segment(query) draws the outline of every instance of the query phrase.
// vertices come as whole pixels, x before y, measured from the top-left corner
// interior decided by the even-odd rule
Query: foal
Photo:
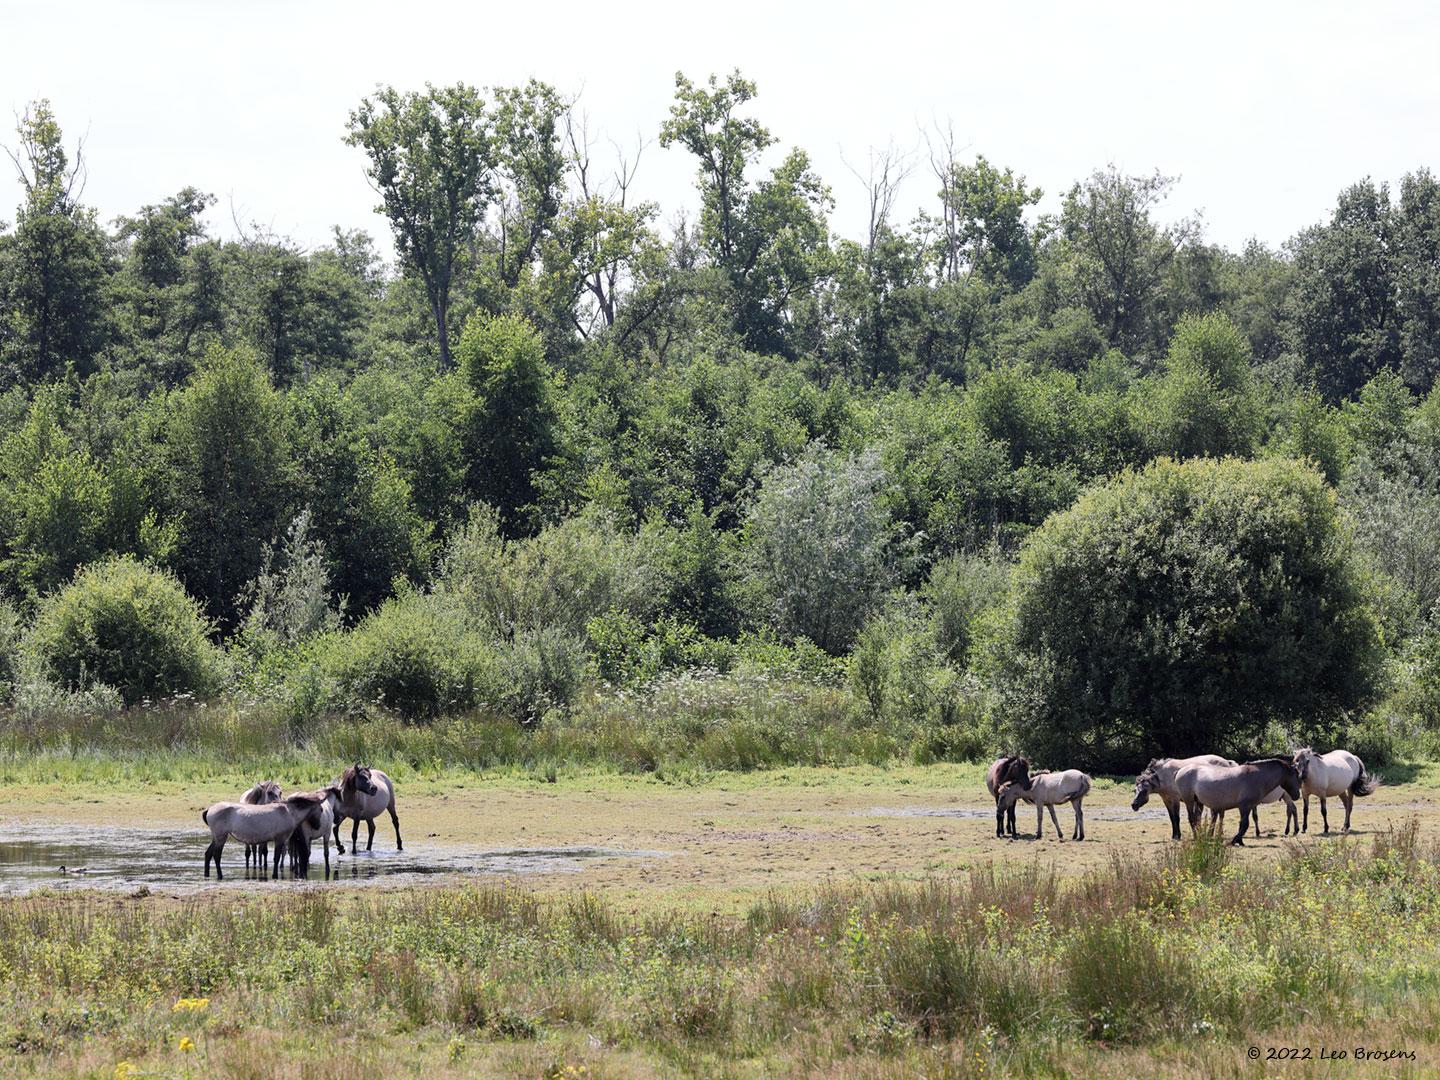
[[[1091,777],[1078,770],[1071,769],[1056,773],[1042,772],[1031,776],[1028,788],[1017,782],[1006,783],[1000,790],[997,804],[1013,814],[1016,801],[1022,798],[1034,804],[1037,809],[1037,840],[1042,838],[1044,809],[1048,807],[1051,818],[1057,832],[1057,839],[1063,841],[1055,810],[1055,805],[1069,802],[1073,805],[1075,820],[1072,839],[1083,841],[1085,837],[1082,801],[1091,789]]]

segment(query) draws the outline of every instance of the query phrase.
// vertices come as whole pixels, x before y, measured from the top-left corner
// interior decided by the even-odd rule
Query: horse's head
[[[1298,799],[1301,795],[1301,786],[1304,776],[1304,768],[1300,767],[1295,759],[1279,758],[1280,763],[1285,766],[1280,785],[1283,791],[1293,799]],[[1305,764],[1308,768],[1309,760]],[[1305,753],[1309,753],[1308,749]]]
[[[345,770],[342,776],[341,787],[342,792],[356,791],[367,796],[375,794],[377,790],[372,780],[370,767],[357,762]]]
[[[1302,782],[1315,757],[1313,750],[1308,747],[1297,750],[1293,755],[1291,760]]]
[[[1026,789],[1019,781],[1010,781],[1001,785],[997,792],[997,806],[1002,811],[1011,809],[1018,800],[1022,791]]]
[[[1008,782],[1017,782],[1028,788],[1029,772],[1031,762],[1023,756],[1013,756],[1006,759],[1006,764],[1001,768],[999,778],[1002,784]]]
[[[1136,779],[1132,804],[1132,811],[1137,811],[1146,804],[1151,794],[1159,791],[1159,781],[1154,769],[1155,762],[1153,760],[1142,773]]]

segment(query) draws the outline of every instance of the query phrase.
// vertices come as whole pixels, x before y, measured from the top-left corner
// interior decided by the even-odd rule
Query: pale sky
[[[1181,177],[1167,213],[1203,212],[1206,237],[1235,248],[1253,235],[1273,245],[1328,214],[1340,189],[1365,175],[1392,181],[1422,166],[1440,170],[1440,7],[1420,2],[1148,3],[812,3],[743,0],[705,5],[645,2],[511,4],[173,0],[75,0],[62,4],[0,0],[0,105],[18,114],[32,97],[49,96],[68,138],[85,135],[89,178],[84,198],[108,220],[192,185],[219,197],[210,218],[218,235],[231,235],[230,210],[309,246],[325,242],[331,224],[366,228],[388,247],[388,231],[363,174],[363,155],[342,143],[347,112],[379,82],[415,90],[426,82],[508,86],[536,76],[580,97],[594,132],[626,143],[648,139],[635,188],[666,216],[694,204],[692,163],[682,149],[657,146],[678,69],[697,80],[738,67],[760,86],[753,112],[781,141],[806,148],[837,199],[833,228],[854,237],[864,229],[864,191],[842,162],[863,163],[871,146],[917,146],[921,126],[949,121],[959,145],[1021,173],[1046,191],[1046,210],[1072,182],[1111,160],[1130,173],[1158,169]],[[934,196],[922,157],[901,198],[901,219]],[[0,219],[12,221],[19,185],[0,185]]]

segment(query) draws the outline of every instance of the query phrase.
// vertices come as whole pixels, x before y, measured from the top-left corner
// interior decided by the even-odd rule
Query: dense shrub
[[[498,695],[500,673],[496,658],[486,641],[449,608],[424,595],[413,592],[387,601],[349,632],[330,638],[323,665],[335,684],[336,705],[351,708],[376,705],[409,718],[433,717],[447,712],[463,711]]]
[[[1299,735],[1317,737],[1350,709],[1371,699],[1379,674],[1380,642],[1369,580],[1356,558],[1332,493],[1318,473],[1294,461],[1245,462],[1230,460],[1178,463],[1166,459],[1091,491],[1070,510],[1047,521],[1024,547],[1007,607],[987,652],[1000,686],[1002,714],[1015,741],[1044,757],[1082,767],[1123,770],[1161,753],[1247,752],[1272,720],[1287,724]]]
[[[117,689],[127,703],[181,693],[206,696],[219,690],[225,677],[224,656],[207,639],[211,628],[198,606],[173,576],[124,555],[90,565],[72,583],[46,600],[41,606],[28,641],[46,673],[63,687],[79,689],[100,683]]]

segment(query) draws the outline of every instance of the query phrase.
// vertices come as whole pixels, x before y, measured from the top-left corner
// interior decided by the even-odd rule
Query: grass
[[[1407,826],[1362,842],[1302,846],[1284,860],[1239,864],[1214,842],[1184,843],[1153,860],[1117,855],[1108,867],[1071,879],[1035,866],[983,868],[909,882],[834,885],[766,896],[735,919],[677,910],[630,915],[586,890],[542,898],[515,887],[458,887],[352,894],[316,890],[277,897],[162,899],[48,895],[0,902],[0,1045],[9,1071],[112,1075],[126,1062],[140,1074],[358,1076],[367,1063],[450,1076],[487,1072],[550,1076],[711,1075],[1129,1075],[1142,1058],[1153,1075],[1260,1072],[1244,1058],[1248,1045],[1294,1045],[1300,1035],[1337,1046],[1384,1045],[1416,1053],[1386,1067],[1390,1075],[1431,1073],[1439,1062],[1440,852]]]

